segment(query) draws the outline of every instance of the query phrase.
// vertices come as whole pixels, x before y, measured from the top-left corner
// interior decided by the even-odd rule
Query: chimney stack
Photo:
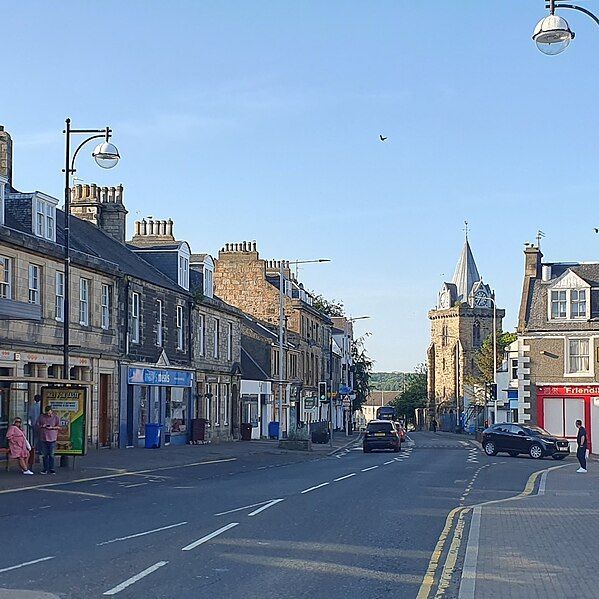
[[[4,126],[0,125],[0,176],[7,178],[10,186],[12,186],[12,169],[13,155],[12,140],[10,134],[4,130]]]
[[[543,255],[538,247],[531,245],[524,250],[525,256],[525,276],[536,279],[541,278],[542,272],[542,261]]]

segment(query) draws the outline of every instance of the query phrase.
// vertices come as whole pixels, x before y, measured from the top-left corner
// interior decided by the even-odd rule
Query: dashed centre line
[[[15,565],[1,569],[0,568],[0,573],[2,573],[10,571],[41,562],[47,561],[55,558],[55,556],[48,556],[45,557]]]
[[[134,534],[123,537],[121,537],[98,543],[97,545],[101,546],[109,544],[143,536],[170,529],[181,526],[187,524],[187,521],[174,524]]]
[[[365,472],[375,469],[376,469],[380,466],[376,465],[374,466],[370,466],[372,467],[365,468],[360,471]]]
[[[318,489],[328,485],[330,484],[329,482],[325,482],[320,484],[301,491],[301,494],[304,494]]]
[[[334,479],[334,482],[339,482],[339,481],[347,479],[351,477],[356,476],[356,473],[352,473],[347,475]]]
[[[169,563],[166,561],[160,561],[146,569],[109,590],[103,593],[103,595],[114,595],[118,593],[145,577],[162,567]]]
[[[211,533],[197,540],[182,548],[182,551],[188,551],[192,550],[201,545],[221,534],[239,525],[240,524],[236,522],[234,522],[222,527]]]
[[[275,499],[262,506],[248,514],[249,517],[254,516],[271,507],[285,500],[283,499]]]

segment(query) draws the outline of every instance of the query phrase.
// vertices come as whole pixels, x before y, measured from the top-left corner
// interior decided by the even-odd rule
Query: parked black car
[[[395,452],[399,452],[401,448],[401,440],[398,432],[395,426],[395,423],[389,420],[373,420],[368,423],[363,440],[363,450],[365,454],[375,449],[391,449]]]
[[[570,453],[569,443],[567,439],[556,437],[538,426],[513,423],[498,423],[484,430],[482,436],[482,447],[487,455],[493,456],[500,452],[507,452],[512,458],[520,454],[527,454],[534,459],[539,459],[549,455],[558,461],[564,458]]]

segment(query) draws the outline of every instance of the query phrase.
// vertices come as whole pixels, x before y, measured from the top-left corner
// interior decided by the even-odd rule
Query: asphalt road
[[[382,452],[363,454],[358,447],[330,457],[282,465],[279,458],[240,467],[226,460],[133,475],[113,476],[17,492],[0,493],[0,597],[33,598],[35,594],[20,595],[15,589],[42,591],[71,599],[109,596],[145,598],[326,597],[423,597],[421,585],[449,512],[457,506],[506,497],[521,492],[531,472],[549,464],[526,459],[488,458],[465,439],[418,432],[400,454]]]

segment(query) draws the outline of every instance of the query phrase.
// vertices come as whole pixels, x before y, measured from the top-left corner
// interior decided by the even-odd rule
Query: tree
[[[427,389],[427,369],[425,364],[419,364],[415,369],[415,371],[406,375],[406,389],[391,403],[395,406],[398,417],[405,417],[407,421],[415,421],[415,409],[426,407],[428,398]]]
[[[313,294],[313,307],[330,317],[341,317],[345,316],[345,311],[343,303],[337,300],[328,300],[319,294]]]
[[[480,377],[476,377],[478,383],[493,382],[494,378],[493,370],[494,366],[493,336],[489,335],[485,340],[475,355],[474,359],[480,373]],[[497,334],[496,346],[497,366],[500,367],[504,356],[506,347],[517,339],[517,333],[507,333]]]
[[[354,389],[356,396],[352,406],[353,411],[360,410],[361,406],[366,400],[370,392],[370,375],[372,371],[373,361],[368,355],[364,346],[363,336],[353,341],[352,348],[352,357],[353,361]]]

